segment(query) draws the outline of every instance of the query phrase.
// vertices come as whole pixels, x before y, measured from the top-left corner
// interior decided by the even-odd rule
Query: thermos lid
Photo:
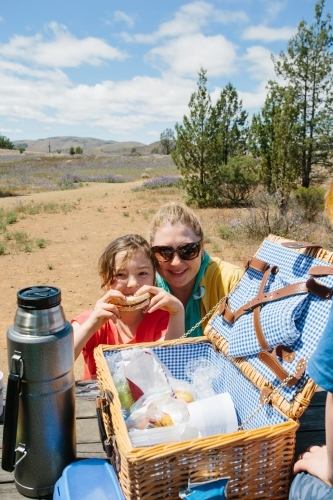
[[[22,289],[17,292],[17,305],[22,308],[27,309],[33,310],[40,309],[46,309],[54,307],[60,304],[61,300],[61,293],[60,289],[56,287],[40,286],[34,286]]]

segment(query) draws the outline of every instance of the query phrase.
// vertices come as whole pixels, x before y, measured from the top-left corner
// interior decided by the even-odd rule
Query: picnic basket
[[[102,419],[106,433],[106,442],[126,500],[179,498],[179,491],[188,485],[188,481],[200,482],[229,476],[227,499],[287,499],[292,469],[298,420],[308,406],[317,387],[307,374],[306,362],[314,350],[326,323],[332,303],[333,276],[333,254],[317,246],[294,242],[271,235],[266,238],[253,258],[247,260],[245,275],[226,300],[221,300],[215,309],[202,337],[136,345],[144,348],[150,347],[176,378],[186,379],[184,367],[188,360],[203,356],[219,369],[220,376],[214,382],[215,392],[229,392],[235,404],[240,425],[236,432],[205,437],[177,443],[138,448],[132,446],[122,413],[120,401],[106,361],[106,356],[131,347],[126,345],[114,346],[100,345],[95,350]],[[297,324],[298,337],[289,339],[290,346],[277,352],[268,348],[264,351],[257,338],[247,344],[247,340],[251,335],[251,323],[241,325],[247,335],[238,346],[237,341],[241,335],[238,331],[235,340],[233,330],[238,322],[228,322],[228,314],[239,311],[242,304],[248,303],[247,296],[257,300],[263,293],[276,295],[281,290],[281,283],[288,287],[297,283],[296,300],[294,295],[276,299],[283,308],[275,315],[285,321],[286,311],[292,311],[290,318]],[[277,331],[273,312],[277,306],[270,302],[270,308],[260,301],[259,308],[265,330],[271,317]],[[256,307],[252,305],[240,317],[248,321]],[[304,282],[315,291],[306,294],[299,284]],[[267,268],[276,270],[278,266],[280,275],[278,285],[273,274]],[[230,356],[230,345],[236,353],[241,350],[243,355]],[[316,269],[314,281],[308,276],[312,269]],[[259,269],[261,262],[266,263],[266,269]],[[273,364],[268,360],[266,356],[273,356]],[[264,313],[268,310],[268,321]],[[262,286],[264,274],[266,282]]]

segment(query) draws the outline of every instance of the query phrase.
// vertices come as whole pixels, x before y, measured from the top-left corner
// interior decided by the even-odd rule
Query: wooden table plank
[[[95,397],[89,396],[78,396],[76,399],[76,422],[77,444],[77,459],[90,458],[106,458],[100,439],[96,416]],[[14,475],[0,468],[0,498],[4,500],[22,500],[24,497],[17,490],[14,483]],[[0,425],[0,446],[2,446],[3,425]],[[39,500],[52,500],[52,495]]]

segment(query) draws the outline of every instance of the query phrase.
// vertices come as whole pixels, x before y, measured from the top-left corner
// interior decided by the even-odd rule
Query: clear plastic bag
[[[218,377],[220,374],[218,368],[213,366],[205,357],[201,357],[195,360],[190,360],[187,364],[185,368],[185,372],[187,376],[192,382],[192,387],[197,399],[201,399],[216,395],[213,386],[213,379]]]
[[[187,403],[184,401],[176,399],[171,395],[170,391],[160,391],[144,395],[130,408],[130,414],[126,420],[127,429],[146,429],[156,427],[163,427],[177,425],[183,423],[187,423],[189,420],[189,413],[187,407]]]
[[[125,376],[128,381],[134,400],[137,401],[142,395],[157,391],[171,391],[171,386],[168,378],[171,377],[169,370],[163,365],[151,349],[141,349],[138,351],[134,352],[129,361],[125,366]]]

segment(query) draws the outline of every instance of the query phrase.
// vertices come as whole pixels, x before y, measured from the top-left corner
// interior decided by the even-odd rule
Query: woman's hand
[[[147,307],[143,309],[143,312],[151,313],[159,309],[169,312],[170,316],[167,330],[165,336],[165,340],[177,339],[183,335],[185,330],[185,314],[183,305],[180,300],[163,289],[152,286],[144,285],[139,289],[135,295],[140,295],[149,292],[152,296],[150,303]]]

